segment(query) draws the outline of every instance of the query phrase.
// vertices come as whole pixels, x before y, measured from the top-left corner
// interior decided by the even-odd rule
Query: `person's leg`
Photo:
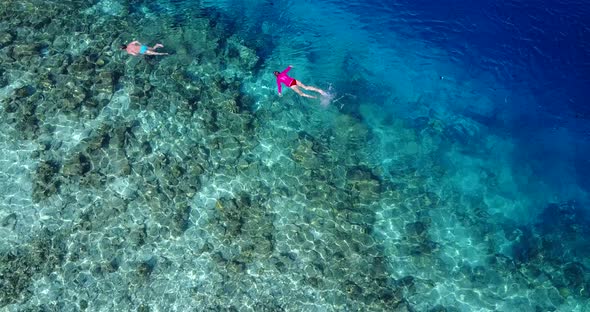
[[[299,85],[299,81],[298,84],[291,87],[295,92],[301,96],[309,98],[315,98],[317,97],[313,96],[303,93],[298,87]]]
[[[155,50],[158,48],[164,47],[163,45],[158,43],[159,44],[156,44],[152,47],[148,47],[146,52],[145,53],[145,54],[150,55],[168,55],[168,53],[164,53],[156,52]]]
[[[298,80],[296,84],[306,90],[314,91],[320,93],[320,94],[325,96],[326,94],[326,92],[318,88],[312,86],[308,86],[303,84]]]
[[[151,48],[149,49],[147,49],[149,50],[144,53],[147,55],[168,55],[168,53],[162,53],[156,52]]]

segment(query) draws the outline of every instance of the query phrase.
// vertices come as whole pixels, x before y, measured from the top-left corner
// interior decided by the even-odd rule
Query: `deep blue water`
[[[396,115],[409,116],[435,112],[444,119],[450,116],[462,116],[486,127],[491,132],[512,141],[514,148],[506,153],[517,176],[519,168],[526,167],[534,173],[525,178],[541,181],[554,193],[556,201],[575,200],[587,203],[586,193],[590,188],[587,176],[590,172],[589,154],[590,110],[587,105],[590,65],[589,27],[587,20],[589,5],[581,1],[542,2],[538,1],[445,1],[441,2],[421,1],[204,1],[202,6],[216,9],[246,37],[252,40],[263,38],[272,48],[262,49],[263,57],[276,58],[281,64],[299,62],[316,83],[331,83],[339,93],[354,94]],[[277,46],[290,52],[272,53]],[[272,31],[265,31],[270,23]]]

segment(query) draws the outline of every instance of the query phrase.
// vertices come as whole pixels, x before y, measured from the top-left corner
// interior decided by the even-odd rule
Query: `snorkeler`
[[[318,98],[315,96],[309,95],[301,91],[300,87],[306,90],[313,91],[317,92],[324,96],[328,94],[324,91],[312,86],[307,86],[293,78],[288,76],[287,73],[292,67],[290,64],[285,70],[279,73],[278,71],[273,71],[276,78],[278,89],[279,96],[282,96],[282,88],[281,83],[285,84],[288,88],[289,87],[301,96],[311,98]]]
[[[158,48],[164,47],[163,45],[158,43],[152,47],[148,47],[147,45],[144,45],[137,41],[133,41],[126,45],[121,45],[120,49],[126,51],[127,53],[135,56],[140,55],[168,55],[168,53],[164,53],[156,52],[154,51]]]

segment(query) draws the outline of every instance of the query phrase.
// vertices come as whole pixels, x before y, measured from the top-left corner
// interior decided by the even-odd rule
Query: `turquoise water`
[[[43,1],[2,1],[0,8],[0,261],[0,310],[13,311],[590,311],[590,289],[588,225],[588,110],[585,106],[588,65],[586,5],[580,2],[535,4],[483,2],[471,3],[292,1]],[[327,90],[330,96],[308,100],[287,89],[279,98],[273,71],[293,64],[290,74],[302,83]],[[151,45],[162,43],[169,56],[129,56],[118,47],[135,40]]]

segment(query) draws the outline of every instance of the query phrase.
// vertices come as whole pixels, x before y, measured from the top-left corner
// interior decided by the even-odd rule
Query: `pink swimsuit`
[[[282,88],[281,83],[283,83],[287,86],[290,87],[296,85],[296,80],[293,78],[288,76],[287,73],[292,67],[288,66],[285,70],[280,73],[276,78],[277,82],[278,90],[279,95],[282,91]]]

